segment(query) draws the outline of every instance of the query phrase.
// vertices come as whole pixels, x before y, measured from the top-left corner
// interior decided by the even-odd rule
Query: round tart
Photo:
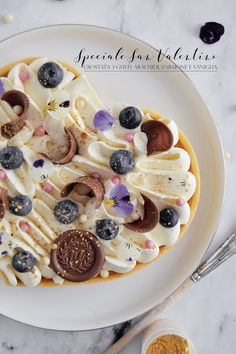
[[[115,279],[138,270],[157,259],[176,244],[190,224],[198,204],[200,185],[199,171],[196,157],[190,143],[174,121],[142,107],[145,102],[140,102],[140,107],[116,103],[110,107],[105,107],[85,76],[67,64],[50,58],[27,58],[7,65],[0,69],[0,271],[8,284],[15,286],[62,285]]]

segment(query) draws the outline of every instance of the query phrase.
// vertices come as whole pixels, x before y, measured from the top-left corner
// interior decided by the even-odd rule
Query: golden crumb
[[[187,340],[181,337],[176,335],[168,334],[169,335],[165,335],[155,338],[150,344],[147,348],[145,354],[188,354],[190,353],[188,344]]]

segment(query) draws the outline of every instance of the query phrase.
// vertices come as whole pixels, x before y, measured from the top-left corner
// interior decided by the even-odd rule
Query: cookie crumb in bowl
[[[154,322],[144,333],[143,338],[142,354],[196,354],[193,344],[191,340],[187,334],[182,326],[178,323],[174,321],[170,320],[163,320],[165,319]]]
[[[181,337],[176,335],[168,334],[169,335],[164,335],[157,338],[152,341],[149,345],[145,353],[148,354],[162,354],[166,353],[173,354],[182,354],[184,353],[189,354],[189,346],[187,340]]]

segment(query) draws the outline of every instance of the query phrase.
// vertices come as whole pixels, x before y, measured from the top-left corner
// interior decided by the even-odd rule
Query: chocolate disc
[[[97,238],[90,232],[83,230],[74,229],[62,233],[54,242],[51,249],[51,265],[54,270],[60,277],[73,282],[82,282],[94,277],[99,273],[103,266],[105,257],[103,247]]]
[[[22,92],[17,90],[10,90],[5,93],[1,98],[1,100],[8,102],[13,108],[16,104],[17,105],[21,106],[23,110],[19,117],[12,121],[5,124],[1,126],[1,133],[4,138],[9,139],[16,135],[24,126],[27,119],[28,112],[29,106],[29,100],[27,96]]]
[[[95,196],[96,200],[96,208],[99,208],[103,200],[104,194],[104,187],[101,181],[97,178],[89,176],[85,176],[77,179],[73,182],[66,185],[65,185],[61,191],[61,197],[65,197],[69,195],[70,191],[71,193],[73,189],[79,195],[86,195],[90,196],[90,195],[92,191],[92,197]],[[81,188],[81,192],[80,194],[80,190]],[[75,190],[74,188],[76,186]]]
[[[141,193],[143,200],[144,198],[144,217],[142,220],[141,218],[136,221],[129,223],[124,224],[124,226],[131,230],[142,233],[152,231],[150,230],[154,229],[157,224],[159,220],[159,213],[155,204],[146,196],[142,194]]]
[[[163,123],[161,121],[155,120],[150,120],[146,122],[144,122],[141,126],[141,131],[145,133],[146,133],[148,139],[147,148],[148,155],[156,154],[159,153],[164,152],[168,150],[172,147],[173,143],[173,137],[172,133],[168,127]]]
[[[65,127],[65,132],[68,138],[68,150],[67,154],[59,159],[57,159],[52,156],[51,157],[43,153],[40,154],[42,155],[49,159],[53,162],[57,164],[66,164],[70,162],[78,151],[78,146],[77,141],[73,134],[71,130]]]

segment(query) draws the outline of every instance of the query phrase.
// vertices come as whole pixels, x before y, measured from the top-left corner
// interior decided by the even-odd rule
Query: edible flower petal
[[[221,37],[224,33],[224,27],[222,24],[215,22],[207,22],[206,24],[201,27],[200,31],[200,35],[199,35],[202,41],[207,44],[212,44],[220,40]]]
[[[0,78],[0,99],[3,95],[5,90],[4,89],[4,84],[2,80]]]
[[[105,110],[99,110],[95,115],[93,121],[94,127],[102,131],[110,130],[112,127],[115,119],[112,117],[110,113]]]
[[[133,205],[130,201],[130,194],[127,189],[125,185],[121,184],[114,186],[111,191],[109,197],[110,198],[107,202],[107,204],[111,206],[114,211],[118,214],[124,217],[125,217],[132,213],[134,209]]]
[[[43,167],[45,162],[44,161],[43,159],[37,159],[39,160],[35,160],[33,163],[33,166],[36,168],[40,168],[38,167],[42,168]]]
[[[118,197],[119,199],[130,198],[130,194],[125,185],[121,184],[114,186],[111,191],[110,194],[110,198],[112,199],[116,199]]]
[[[46,106],[45,110],[48,111],[46,110],[53,112],[55,112],[58,106],[58,102],[57,104],[56,100],[51,100],[53,101],[49,101]]]
[[[59,103],[59,107],[68,108],[70,104],[69,100],[67,100],[65,101],[60,104]]]
[[[131,202],[129,201],[121,200],[112,207],[115,212],[116,210],[116,213],[124,217],[125,217],[132,213],[134,209],[134,208]]]

